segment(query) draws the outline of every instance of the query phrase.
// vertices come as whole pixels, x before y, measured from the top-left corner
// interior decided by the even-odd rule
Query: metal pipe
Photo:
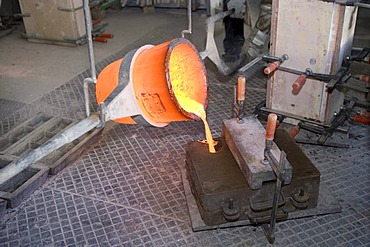
[[[273,205],[271,210],[270,229],[269,236],[267,236],[268,239],[271,244],[274,243],[275,237],[276,220],[278,208],[278,205],[280,197],[281,188],[282,184],[282,180],[277,176],[276,185],[273,202]],[[286,155],[284,151],[282,151],[280,157],[280,159],[278,165],[278,169],[283,170],[284,168],[285,161],[286,157]]]
[[[187,11],[188,17],[188,28],[187,30],[183,30],[181,33],[181,37],[183,38],[185,37],[185,33],[190,34],[192,34],[192,21],[191,10],[192,12],[191,8],[191,4],[192,0],[188,0],[188,7]]]
[[[89,5],[89,1],[87,0],[83,0],[83,6],[85,22],[86,34],[86,39],[88,43],[88,47],[89,57],[90,66],[91,78],[85,78],[83,82],[83,86],[85,102],[85,106],[86,116],[89,117],[90,115],[90,100],[88,87],[88,83],[96,83],[97,78],[96,77],[95,59],[94,54],[93,46],[92,33],[92,24],[90,10]]]
[[[0,170],[0,185],[5,183],[8,180],[44,157],[54,151],[66,144],[67,144],[75,140],[94,128],[99,125],[100,121],[99,115],[94,114],[87,118],[82,120],[73,126],[65,130],[52,138],[43,144],[39,147],[27,154],[12,162],[4,168]]]
[[[354,5],[359,7],[368,8],[369,9],[370,8],[370,4],[364,3],[355,3]]]
[[[90,78],[85,78],[83,82],[83,87],[85,102],[85,106],[86,116],[89,117],[90,115],[90,105],[89,88],[89,83],[96,83]]]
[[[89,6],[89,0],[83,0],[84,14],[85,22],[86,34],[86,38],[88,42],[89,60],[90,62],[91,78],[94,82],[95,84],[96,82],[96,74],[95,61],[93,48],[92,31],[92,27],[91,16]]]
[[[236,109],[237,105],[237,85],[234,85],[233,88],[232,102],[231,107],[231,114],[230,118],[234,118],[237,113]]]
[[[206,25],[217,22],[218,21],[234,13],[235,11],[235,9],[233,9],[223,12],[221,12],[206,19]]]
[[[257,56],[257,57],[252,60],[252,61],[245,65],[237,71],[240,73],[244,72],[256,64],[262,60],[262,56]]]

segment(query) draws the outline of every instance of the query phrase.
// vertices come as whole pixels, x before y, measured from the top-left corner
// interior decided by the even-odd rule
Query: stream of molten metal
[[[197,54],[194,51],[192,47],[186,44],[178,44],[175,49],[173,49],[169,63],[169,71],[172,88],[176,98],[179,104],[186,112],[196,114],[203,122],[205,127],[205,131],[210,153],[215,153],[215,143],[213,140],[212,136],[206,117],[206,113],[204,109],[204,105],[197,101],[204,101],[202,94],[205,89],[206,91],[206,86],[202,86],[205,80],[205,72]]]
[[[183,108],[185,110],[190,113],[192,113],[196,115],[200,118],[201,118],[204,124],[205,128],[206,139],[208,144],[209,150],[210,153],[214,153],[216,152],[214,147],[215,143],[213,139],[211,131],[209,127],[209,125],[206,119],[206,113],[204,109],[203,105],[187,97],[177,97],[177,99],[179,103]]]

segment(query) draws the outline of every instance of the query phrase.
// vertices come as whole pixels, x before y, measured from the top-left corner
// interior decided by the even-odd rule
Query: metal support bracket
[[[301,143],[313,144],[327,146],[337,147],[344,148],[348,148],[349,144],[345,142],[334,142],[327,139],[332,136],[334,132],[347,135],[349,130],[343,126],[346,121],[350,118],[350,113],[351,113],[356,102],[355,101],[351,101],[341,108],[341,111],[337,114],[333,116],[333,118],[329,124],[326,124],[313,119],[306,118],[293,114],[285,112],[267,108],[265,106],[265,101],[263,101],[257,105],[253,114],[265,117],[270,113],[274,113],[278,115],[279,122],[282,122],[285,118],[289,118],[294,119],[300,121],[298,125],[299,129],[304,129],[309,131],[313,133],[321,135],[318,140],[304,139],[296,136],[296,142]]]
[[[369,59],[370,53],[370,48],[352,48],[351,56],[347,57],[347,61],[368,62],[367,63],[370,61],[366,61],[366,57],[367,58]]]
[[[221,60],[214,37],[214,32],[215,22],[216,22],[234,13],[234,9],[228,11],[222,12],[210,17],[206,20],[207,31],[207,35],[206,48],[204,51],[200,52],[200,55],[203,60],[208,57],[216,66],[221,74],[225,75],[229,75],[234,71],[230,68]]]
[[[353,110],[354,104],[355,106],[355,101],[351,101],[342,107],[340,112],[333,117],[331,121],[329,126],[316,126],[303,123],[299,123],[299,127],[319,135],[321,136],[314,142],[309,140],[301,139],[296,139],[297,142],[302,143],[316,144],[325,146],[329,146],[345,148],[349,148],[349,143],[343,142],[344,141],[338,142],[327,142],[328,138],[332,136],[336,132],[337,132],[339,127],[344,125],[345,122],[350,118],[350,114]]]

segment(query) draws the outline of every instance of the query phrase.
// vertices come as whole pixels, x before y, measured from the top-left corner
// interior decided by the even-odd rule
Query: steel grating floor
[[[57,175],[49,177],[47,182],[17,208],[8,212],[8,219],[0,228],[0,246],[264,246],[269,245],[263,233],[262,229],[250,226],[206,231],[193,233],[191,226],[181,176],[185,158],[185,144],[190,141],[204,138],[203,122],[177,122],[163,128],[156,128],[127,125],[116,125],[104,133],[100,141],[92,147],[80,158]],[[343,208],[342,213],[286,221],[277,224],[275,246],[367,246],[370,242],[370,139],[369,127],[362,125],[350,125],[350,149],[344,149],[304,145],[303,149],[322,173],[321,182],[328,186]],[[31,104],[22,107],[12,114],[5,117],[0,123],[0,135],[4,134],[16,126],[40,112],[52,115],[80,119],[84,117],[84,109],[82,81],[89,74],[85,72],[66,83],[61,87]],[[226,77],[220,75],[212,64],[206,61],[209,79],[209,106],[207,111],[209,123],[214,136],[221,136],[221,121],[229,116],[232,91],[237,76]],[[98,71],[131,50],[147,43],[156,44],[178,36],[183,28],[175,24],[164,28],[158,29],[98,65]],[[266,84],[264,79],[257,70],[252,72],[247,83],[247,113],[251,113],[254,107],[265,98]],[[190,38],[200,51],[204,46],[204,35],[195,32]]]

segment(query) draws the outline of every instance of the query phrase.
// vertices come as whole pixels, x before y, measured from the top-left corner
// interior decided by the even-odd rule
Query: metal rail
[[[83,83],[83,87],[85,102],[85,109],[87,117],[91,116],[90,115],[90,101],[89,92],[88,87],[89,89],[89,83],[96,83],[96,73],[95,62],[93,46],[92,28],[92,24],[90,11],[89,4],[89,0],[83,0],[83,6],[85,22],[86,34],[86,39],[88,43],[88,51],[89,55],[90,69],[91,77],[89,78],[84,79]]]
[[[284,181],[284,168],[286,161],[286,155],[284,151],[281,151],[279,162],[278,163],[270,152],[267,152],[266,158],[268,159],[270,165],[273,169],[276,176],[276,185],[274,194],[273,203],[271,211],[271,215],[270,224],[263,224],[262,227],[264,233],[270,244],[273,244],[275,240],[276,221],[277,215],[280,196],[282,184]]]

